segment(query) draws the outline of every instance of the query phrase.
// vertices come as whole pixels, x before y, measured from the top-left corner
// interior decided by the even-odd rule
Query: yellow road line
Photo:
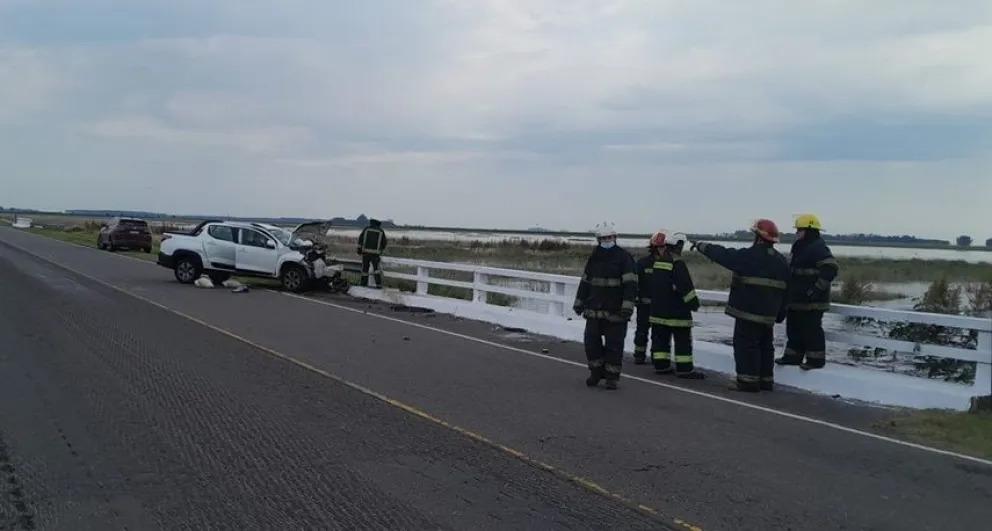
[[[532,467],[549,473],[593,493],[610,499],[620,503],[628,508],[656,519],[661,523],[671,528],[685,527],[680,519],[667,520],[655,509],[632,501],[621,495],[607,490],[593,481],[568,472],[527,455],[520,451],[493,441],[478,433],[450,423],[426,412],[419,408],[389,397],[360,384],[351,381],[313,365],[260,344],[234,333],[115,285],[49,259],[40,256],[9,242],[4,243],[36,258],[80,276],[105,287],[190,321],[250,346],[272,356],[293,364],[399,409],[412,415],[457,433],[518,460]]]

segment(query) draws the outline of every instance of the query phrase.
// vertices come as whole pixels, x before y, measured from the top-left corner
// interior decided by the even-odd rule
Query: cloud
[[[285,127],[273,127],[249,129],[201,129],[181,128],[168,125],[153,118],[141,116],[124,116],[104,120],[84,126],[81,131],[96,136],[121,141],[139,142],[148,141],[159,143],[181,144],[202,148],[218,147],[233,148],[255,153],[276,152],[305,143],[310,139],[309,131],[303,128]]]
[[[704,219],[715,230],[735,226],[761,203],[806,205],[857,230],[900,231],[917,223],[896,215],[902,208],[925,208],[931,195],[926,178],[942,180],[941,200],[962,209],[930,204],[945,232],[964,224],[982,228],[980,206],[954,197],[956,191],[984,187],[992,151],[992,63],[984,57],[992,45],[992,3],[974,0],[940,4],[922,0],[839,1],[790,4],[771,0],[739,3],[711,0],[505,0],[406,2],[379,0],[350,3],[157,0],[125,5],[109,0],[46,3],[0,1],[0,153],[11,170],[56,193],[40,194],[21,186],[9,202],[44,200],[65,208],[95,206],[140,174],[155,186],[166,173],[175,185],[213,185],[229,191],[217,209],[282,213],[287,209],[318,215],[339,209],[370,210],[369,182],[381,188],[373,203],[401,221],[461,224],[587,226],[589,218],[613,217],[628,226],[652,229],[660,197],[707,195],[713,212],[668,204],[665,212]],[[308,190],[294,201],[256,196],[247,190],[278,176]],[[163,210],[177,210],[171,190],[152,190],[139,196]],[[76,175],[102,179],[100,196],[64,184]],[[872,200],[885,215],[863,212]],[[45,157],[54,148],[70,157]],[[834,192],[859,190],[853,199]],[[757,181],[771,192],[755,193]]]
[[[0,121],[16,119],[44,109],[56,98],[65,85],[65,81],[54,66],[51,59],[43,51],[13,47],[0,47],[0,90]]]

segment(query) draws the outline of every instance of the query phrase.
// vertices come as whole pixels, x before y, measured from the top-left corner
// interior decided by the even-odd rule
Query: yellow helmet
[[[800,230],[805,229],[810,229],[823,230],[822,225],[818,217],[813,214],[802,214],[795,217],[795,228]]]

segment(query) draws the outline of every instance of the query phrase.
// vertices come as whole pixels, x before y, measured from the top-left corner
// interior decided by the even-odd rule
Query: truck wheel
[[[102,238],[98,236],[97,244],[97,248],[100,250],[105,250],[106,248],[105,244],[103,243]]]
[[[221,272],[209,272],[208,276],[215,285],[219,285],[231,278],[231,273]]]
[[[307,276],[305,271],[299,266],[292,265],[284,268],[280,278],[282,286],[285,290],[293,292],[301,292],[305,290],[307,281]]]
[[[180,283],[187,284],[192,284],[200,275],[202,270],[198,261],[190,257],[182,257],[177,260],[174,271],[175,277]]]
[[[111,252],[115,252],[117,250],[114,244],[112,239],[108,237],[106,247],[107,250]]]

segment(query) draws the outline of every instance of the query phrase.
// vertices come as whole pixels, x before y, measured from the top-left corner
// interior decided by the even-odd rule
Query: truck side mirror
[[[270,239],[268,240],[267,240],[265,244],[267,248],[271,249],[275,249],[276,247],[276,243],[274,240]]]

